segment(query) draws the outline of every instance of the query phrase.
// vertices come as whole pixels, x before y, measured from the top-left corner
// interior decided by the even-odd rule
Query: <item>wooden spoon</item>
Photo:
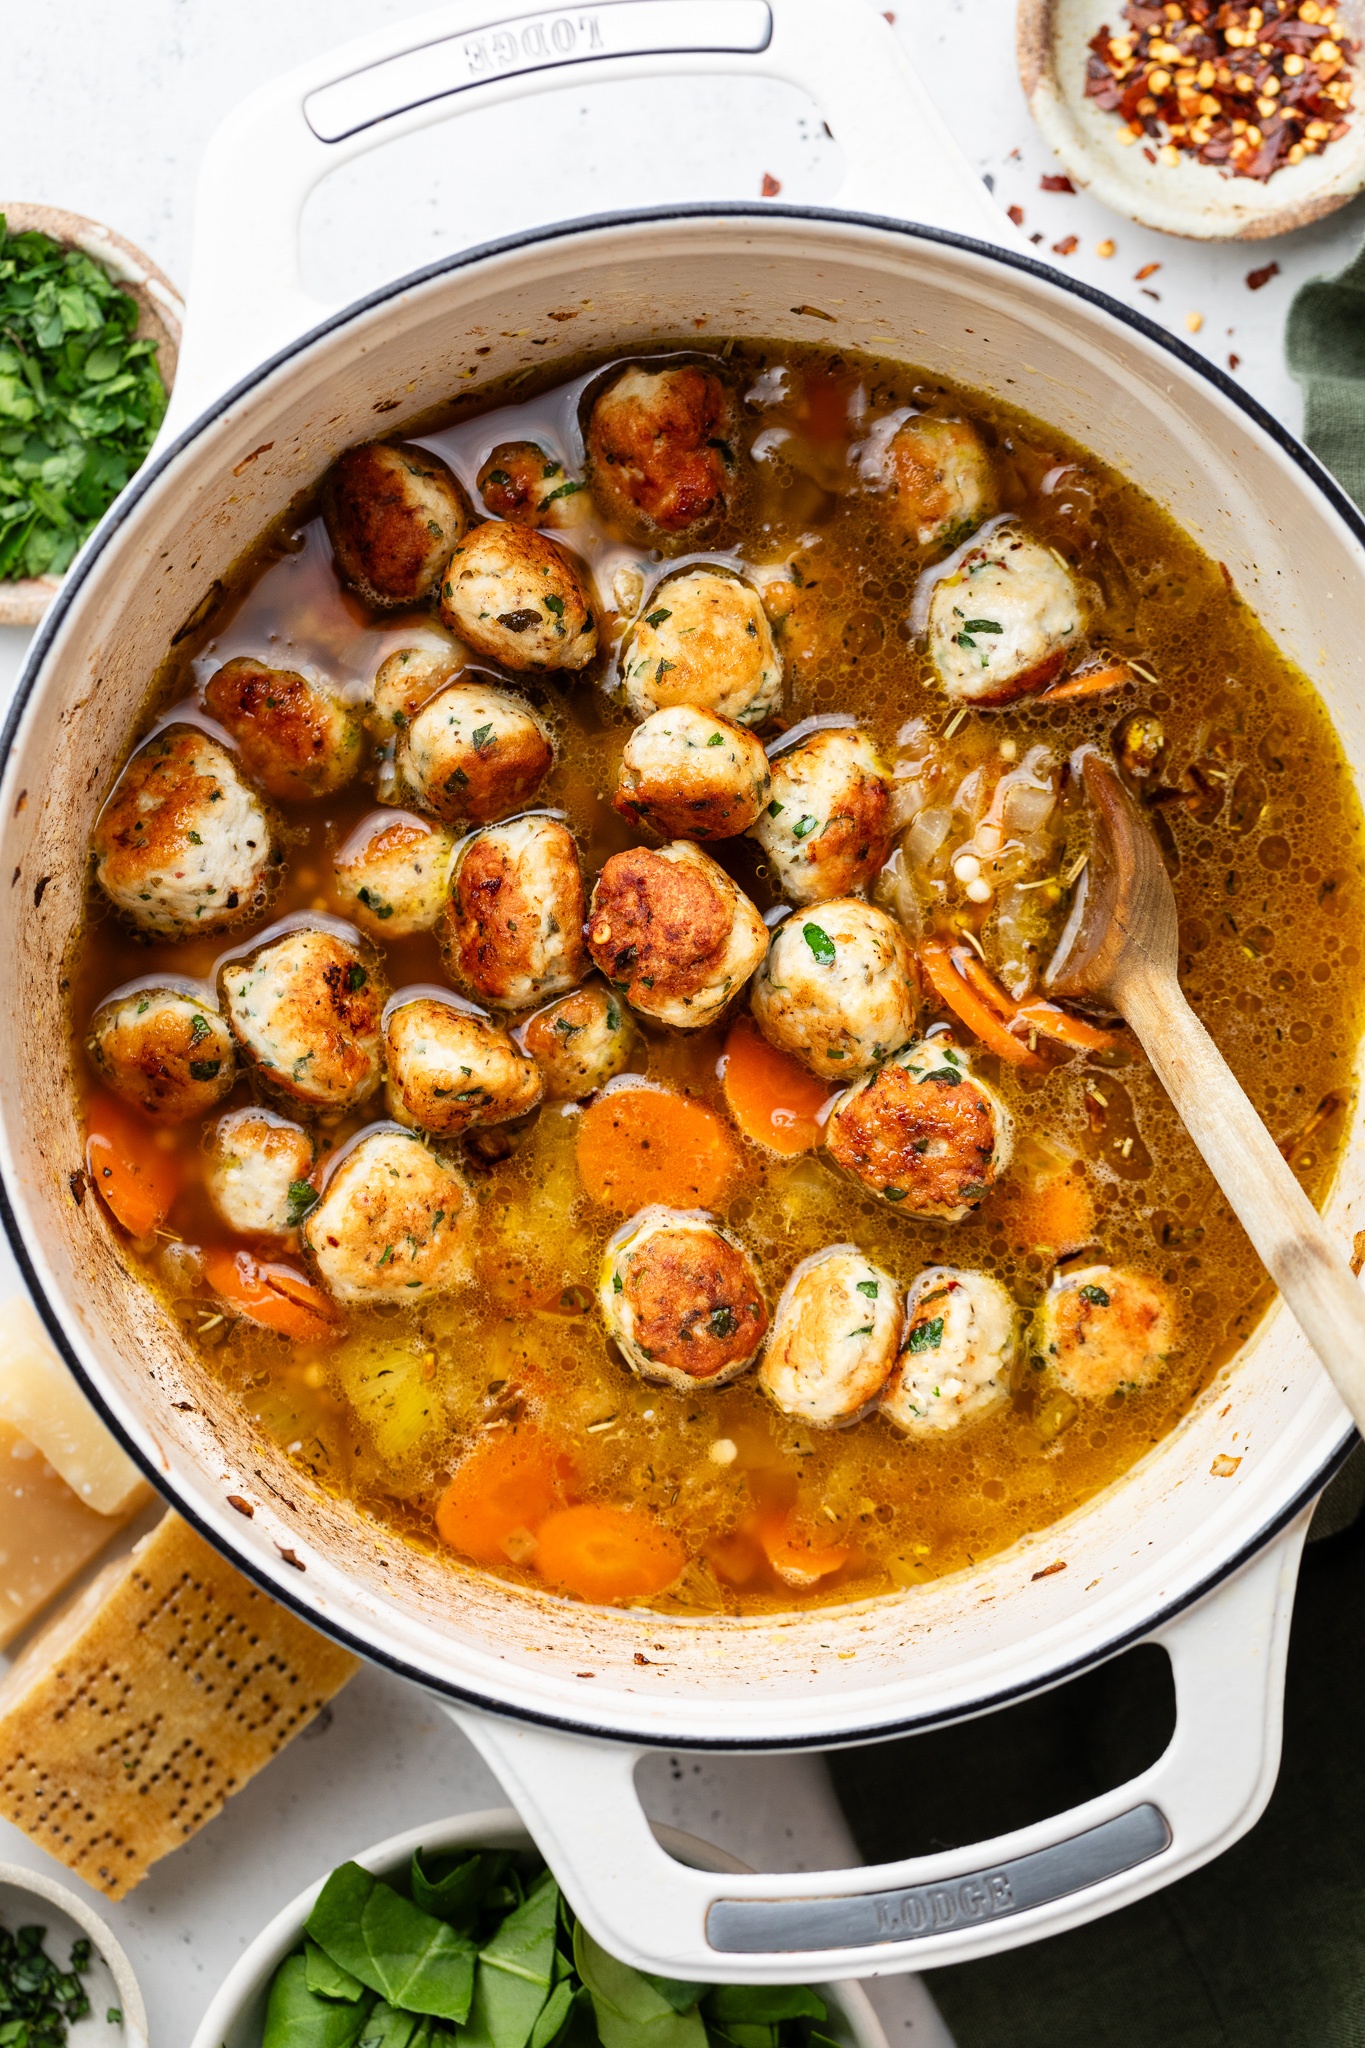
[[[1095,817],[1094,845],[1066,926],[1043,980],[1050,994],[1084,1003],[1100,1003],[1121,1014],[1137,1035],[1168,1094],[1261,1259],[1361,1429],[1365,1434],[1365,1293],[1207,1031],[1191,1009],[1179,986],[1177,914],[1174,893],[1155,837],[1109,761],[1091,747],[1079,754],[1082,780]]]

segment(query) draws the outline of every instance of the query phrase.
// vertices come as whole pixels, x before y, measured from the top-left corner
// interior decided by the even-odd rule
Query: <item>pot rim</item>
[[[988,259],[1092,306],[1157,346],[1244,413],[1308,479],[1365,550],[1365,516],[1316,456],[1224,371],[1138,310],[1028,254],[952,231],[882,215],[816,206],[731,201],[683,203],[606,212],[524,230],[443,257],[348,303],[281,347],[221,393],[137,474],[103,518],[78,555],[34,637],[0,733],[8,778],[16,736],[53,640],[109,540],[156,482],[217,419],[285,364],[356,319],[419,286],[491,259],[569,237],[671,221],[734,220],[770,224],[774,219],[871,230]],[[245,1550],[226,1546],[222,1533],[181,1497],[174,1482],[126,1431],[86,1372],[30,1259],[4,1172],[0,1170],[0,1223],[32,1299],[64,1363],[118,1441],[174,1510],[264,1592],[360,1656],[439,1695],[511,1719],[594,1739],[629,1743],[648,1738],[578,1716],[495,1699],[480,1689],[425,1672],[394,1650],[377,1646],[330,1611],[324,1614],[274,1577]],[[972,1718],[1037,1694],[1109,1660],[1208,1596],[1270,1542],[1331,1479],[1360,1439],[1350,1422],[1314,1474],[1227,1557],[1166,1603],[1050,1670],[945,1710],[901,1715],[846,1737],[746,1734],[743,1743],[669,1730],[669,1748],[755,1753],[858,1746]]]

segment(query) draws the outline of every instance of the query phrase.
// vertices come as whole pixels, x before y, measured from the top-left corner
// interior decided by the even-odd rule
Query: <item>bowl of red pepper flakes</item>
[[[1365,188],[1365,78],[1358,76],[1365,23],[1364,0],[1125,0],[1019,0],[1020,71],[1034,117],[1076,184],[1132,219],[1169,233],[1202,239],[1259,239],[1291,231],[1326,215]]]

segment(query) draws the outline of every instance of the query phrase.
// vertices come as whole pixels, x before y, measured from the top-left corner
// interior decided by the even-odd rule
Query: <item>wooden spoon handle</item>
[[[1149,966],[1124,975],[1114,998],[1142,1043],[1157,1074],[1260,1257],[1359,1426],[1365,1434],[1365,1293],[1209,1034],[1186,1001],[1175,978]]]

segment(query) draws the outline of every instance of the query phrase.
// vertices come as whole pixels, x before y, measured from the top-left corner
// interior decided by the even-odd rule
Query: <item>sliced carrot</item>
[[[800,1588],[812,1586],[822,1578],[839,1570],[852,1554],[849,1545],[818,1546],[812,1543],[808,1535],[793,1525],[790,1515],[769,1512],[759,1516],[756,1527],[757,1538],[772,1569],[786,1584]]]
[[[557,1511],[541,1524],[534,1564],[544,1578],[586,1600],[608,1603],[660,1593],[678,1577],[686,1563],[686,1552],[678,1539],[643,1512],[585,1503]]]
[[[1022,1250],[1046,1249],[1057,1255],[1081,1248],[1092,1239],[1095,1224],[1094,1207],[1090,1188],[1083,1175],[1065,1171],[1034,1181],[1000,1187],[992,1203],[992,1211],[999,1219],[1009,1243]]]
[[[1127,684],[1132,678],[1132,672],[1126,663],[1118,663],[1077,675],[1055,684],[1042,693],[1038,701],[1051,703],[1081,700],[1109,694]]]
[[[1074,1049],[1100,1051],[1112,1049],[1118,1042],[1117,1034],[1096,1026],[1042,999],[1033,998],[1015,1006],[1013,1029],[1038,1032]]]
[[[628,1215],[654,1202],[677,1207],[717,1207],[742,1172],[742,1160],[724,1122],[713,1110],[695,1099],[650,1086],[607,1091],[580,1117],[577,1141],[577,1162],[584,1189],[595,1202]]]
[[[253,1321],[305,1344],[335,1339],[341,1332],[329,1299],[297,1269],[284,1263],[259,1260],[246,1250],[214,1246],[203,1253],[204,1272],[212,1288],[225,1302]]]
[[[947,946],[937,941],[926,941],[920,949],[919,961],[933,989],[943,1002],[989,1050],[1018,1066],[1038,1066],[1042,1064],[1036,1054],[1011,1033],[957,970]]]
[[[771,1151],[790,1158],[818,1146],[822,1133],[816,1114],[830,1096],[831,1087],[791,1056],[768,1044],[749,1015],[740,1014],[732,1026],[718,1067],[728,1107],[742,1134]]]
[[[147,1237],[164,1223],[180,1187],[180,1169],[174,1156],[158,1146],[156,1133],[131,1110],[111,1096],[98,1093],[86,1106],[87,1135],[86,1158],[88,1176],[121,1226],[137,1239]]]
[[[547,1517],[563,1506],[569,1475],[568,1462],[547,1439],[528,1427],[521,1427],[486,1437],[461,1460],[439,1501],[435,1517],[438,1534],[446,1544],[474,1562],[499,1565],[525,1561],[533,1547],[519,1538],[533,1537]]]

